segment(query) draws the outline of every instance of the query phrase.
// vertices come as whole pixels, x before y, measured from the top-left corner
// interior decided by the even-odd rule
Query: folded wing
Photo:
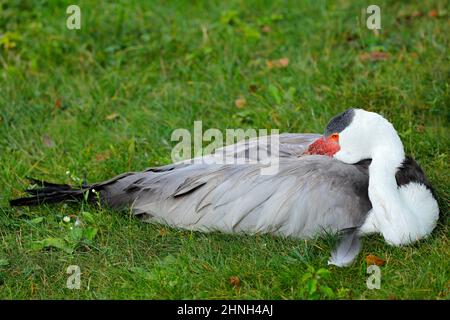
[[[324,231],[333,232],[361,226],[371,206],[367,193],[368,185],[368,177],[367,164],[347,165],[327,156],[313,155],[303,155],[309,144],[319,137],[319,135],[285,134],[279,136],[279,164],[278,173],[271,175],[261,175],[261,168],[267,165],[261,163],[233,164],[208,163],[187,161],[157,168],[150,168],[143,172],[125,174],[97,186],[103,198],[113,207],[120,207],[126,204],[130,205],[134,214],[139,215],[147,222],[160,222],[190,230],[261,233],[273,233],[304,238],[313,236]],[[229,157],[250,156],[258,144],[253,140],[220,149]]]

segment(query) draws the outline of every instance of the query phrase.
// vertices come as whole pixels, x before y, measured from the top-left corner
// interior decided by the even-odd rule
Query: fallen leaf
[[[231,276],[229,280],[231,285],[235,287],[241,286],[240,285],[240,280],[238,276]]]
[[[48,147],[49,148],[53,148],[55,145],[54,141],[47,135],[45,135],[42,137],[44,145]]]
[[[55,108],[57,109],[61,109],[62,105],[62,101],[60,99],[56,99],[55,104]]]
[[[280,58],[282,59],[274,60],[268,60],[266,63],[267,67],[270,69],[277,68],[286,68],[289,64],[289,59],[287,58]]]
[[[254,84],[250,84],[248,88],[251,93],[255,93],[258,89],[257,85]]]
[[[278,60],[280,64],[281,67],[287,67],[289,63],[289,59],[287,58],[283,58],[279,60]]]
[[[349,34],[347,34],[345,38],[345,39],[347,42],[351,42],[357,40],[359,39],[357,38],[359,38],[357,34],[351,33]]]
[[[99,161],[103,161],[109,159],[110,157],[110,151],[108,150],[109,151],[102,152],[95,155],[95,160]]]
[[[428,16],[432,18],[442,18],[447,16],[448,14],[449,13],[445,10],[439,10],[439,11],[434,9],[429,12],[428,11]]]
[[[106,120],[110,120],[110,121],[115,119],[119,117],[119,114],[115,112],[111,114],[107,116],[106,115]]]
[[[381,61],[388,60],[390,56],[390,54],[385,52],[377,51],[372,51],[374,52],[364,53],[360,54],[359,57],[361,61]]]
[[[433,17],[434,18],[439,16],[438,11],[436,10],[431,10],[428,14],[429,17]]]
[[[167,235],[168,234],[168,230],[167,229],[163,227],[164,228],[161,228],[158,230],[159,236],[163,237]]]
[[[425,131],[425,126],[421,124],[418,124],[416,128],[417,132],[422,133],[426,132]]]
[[[386,261],[374,255],[367,255],[366,258],[366,264],[369,265],[375,265],[380,266],[384,265]]]
[[[243,97],[239,97],[239,98],[235,100],[235,106],[240,109],[241,108],[243,108],[246,104],[246,99]]]
[[[262,30],[262,32],[266,33],[270,33],[271,31],[271,30],[270,26],[266,25],[264,25],[261,30]]]
[[[418,11],[413,11],[415,12],[409,13],[402,12],[397,16],[397,20],[412,20],[414,18],[418,18],[423,16],[424,14],[422,12]]]

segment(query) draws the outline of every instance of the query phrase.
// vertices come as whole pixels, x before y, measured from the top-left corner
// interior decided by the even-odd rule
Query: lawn
[[[364,2],[338,1],[121,1],[110,2],[78,1],[82,16],[80,31],[66,28],[66,9],[73,1],[0,1],[0,299],[124,299],[128,298],[173,299],[191,298],[234,299],[449,299],[450,278],[449,209],[450,104],[449,17],[445,1],[376,1],[381,8],[381,30],[377,33],[368,29],[362,16]],[[441,211],[440,223],[430,237],[414,245],[399,248],[388,246],[380,236],[367,237],[357,260],[348,269],[326,265],[333,240],[322,238],[311,240],[286,239],[269,235],[250,235],[203,234],[143,223],[127,214],[84,203],[27,208],[9,208],[8,199],[22,195],[29,176],[56,182],[79,184],[85,175],[89,182],[101,181],[126,171],[137,171],[171,162],[171,132],[178,127],[193,130],[194,120],[203,120],[203,128],[274,128],[284,132],[322,132],[331,116],[353,106],[381,113],[393,122],[403,141],[407,153],[413,155],[425,170],[436,191]],[[381,289],[367,289],[366,257],[369,253],[387,261],[381,268]],[[81,289],[67,289],[67,268],[71,265],[80,266]],[[77,217],[84,221],[82,226],[73,225]]]

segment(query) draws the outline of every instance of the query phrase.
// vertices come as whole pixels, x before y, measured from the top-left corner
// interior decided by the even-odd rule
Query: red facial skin
[[[308,148],[305,154],[312,155],[324,155],[332,157],[334,154],[340,150],[339,141],[339,135],[337,134],[333,134],[327,137],[322,137],[313,142]]]

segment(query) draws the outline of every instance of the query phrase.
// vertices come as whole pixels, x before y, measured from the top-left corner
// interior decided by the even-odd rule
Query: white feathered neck
[[[424,185],[412,182],[398,188],[395,176],[405,158],[403,145],[394,127],[390,123],[383,128],[383,142],[373,149],[372,160],[369,170],[369,197],[373,208],[361,230],[365,233],[374,232],[380,232],[388,243],[395,245],[407,244],[428,236],[434,228],[439,215],[438,205],[431,192]]]

